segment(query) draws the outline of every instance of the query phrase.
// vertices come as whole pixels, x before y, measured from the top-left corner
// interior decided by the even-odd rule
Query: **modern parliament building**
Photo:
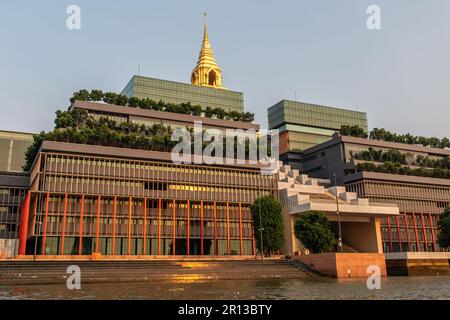
[[[262,175],[259,166],[247,164],[215,165],[173,164],[170,152],[132,149],[50,141],[43,141],[30,171],[29,178],[30,189],[22,204],[18,255],[114,255],[131,256],[184,255],[255,255],[254,227],[250,207],[256,198],[266,195],[276,196],[276,182],[273,175]],[[191,75],[191,84],[134,76],[122,92],[130,97],[146,98],[173,104],[189,103],[207,108],[221,108],[226,111],[243,112],[243,93],[226,90],[222,85],[222,73],[213,55],[205,22],[204,35],[198,62]],[[160,124],[176,127],[193,127],[195,121],[201,121],[204,128],[258,130],[260,126],[247,122],[235,121],[83,101],[74,101],[69,109],[82,109],[94,118],[105,118],[121,123],[128,123],[149,126]]]
[[[448,182],[444,181],[429,192],[417,184],[435,184],[436,180],[375,175],[365,172],[356,172],[354,159],[347,158],[344,152],[365,150],[371,142],[361,139],[356,142],[339,140],[334,134],[344,125],[359,126],[368,131],[367,116],[361,112],[283,100],[268,109],[270,129],[280,130],[280,158],[284,163],[276,174],[263,175],[259,164],[174,164],[168,148],[145,150],[125,147],[51,141],[42,142],[28,173],[22,171],[23,160],[12,146],[20,147],[20,155],[32,141],[32,134],[4,133],[6,142],[2,143],[0,131],[0,148],[7,150],[8,157],[0,158],[0,256],[34,255],[56,258],[63,256],[205,256],[256,255],[254,225],[250,209],[256,199],[267,195],[277,197],[283,205],[286,241],[283,254],[298,255],[303,246],[295,239],[293,228],[295,218],[307,210],[323,210],[336,230],[336,211],[340,209],[343,228],[343,241],[347,249],[377,254],[400,251],[438,251],[436,219],[440,209],[449,203]],[[205,20],[203,40],[197,64],[191,74],[191,84],[163,80],[134,75],[122,91],[122,95],[177,105],[187,103],[207,109],[218,109],[230,113],[244,113],[243,93],[225,89],[222,82],[222,71],[216,61],[210,44]],[[200,120],[204,129],[225,129],[259,130],[259,125],[246,121],[234,121],[198,115],[161,111],[90,101],[73,100],[69,111],[82,110],[92,119],[146,127],[161,125],[173,128],[191,128]],[[376,195],[387,184],[377,184],[372,191],[373,180],[381,180],[389,180],[389,195]],[[332,173],[336,173],[339,187],[330,187]],[[432,203],[433,211],[417,210]],[[407,191],[412,193],[404,195],[404,179],[408,179]],[[399,149],[398,145],[376,147]],[[402,193],[391,200],[396,191]],[[427,149],[413,150],[419,154]],[[415,193],[423,192],[419,200]],[[448,150],[439,155],[448,156]]]

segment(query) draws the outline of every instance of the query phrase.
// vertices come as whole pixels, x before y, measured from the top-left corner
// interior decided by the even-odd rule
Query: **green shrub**
[[[92,90],[90,91],[83,89],[73,94],[73,96],[70,100],[72,104],[77,100],[95,102],[104,102],[110,104],[146,109],[149,110],[162,111],[200,116],[203,114],[207,117],[214,117],[219,119],[223,119],[235,121],[250,122],[254,122],[254,114],[249,112],[239,112],[233,111],[227,112],[221,108],[212,108],[208,107],[204,108],[202,106],[196,105],[192,106],[189,102],[177,104],[171,103],[166,103],[162,101],[157,102],[147,98],[142,99],[134,97],[129,98],[125,95],[109,92],[104,93],[100,90]]]
[[[319,211],[309,211],[301,214],[295,221],[294,230],[296,238],[301,241],[304,246],[313,253],[332,252],[335,244],[334,233],[332,233],[330,224],[324,213]]]
[[[261,251],[261,237],[259,229],[260,221],[263,229],[263,241],[264,253],[272,255],[272,254],[281,249],[284,243],[284,226],[282,214],[282,206],[279,201],[269,196],[268,196],[257,199],[251,207],[251,211],[254,223],[254,234],[257,248]]]
[[[440,232],[439,231],[438,241],[441,247],[445,248],[449,248],[450,246],[450,207],[447,207],[444,211],[440,216],[440,218],[438,224]]]

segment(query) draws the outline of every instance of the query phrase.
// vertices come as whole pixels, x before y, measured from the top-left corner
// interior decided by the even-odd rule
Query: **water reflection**
[[[338,280],[329,278],[263,280],[205,281],[198,282],[193,279],[177,279],[173,282],[156,282],[84,284],[80,291],[70,291],[63,285],[46,285],[32,286],[0,287],[0,299],[165,299],[173,300],[196,299],[225,299],[229,300],[250,299],[384,299],[450,299],[450,277],[404,277],[383,279],[381,290],[368,290],[365,280],[357,279]]]

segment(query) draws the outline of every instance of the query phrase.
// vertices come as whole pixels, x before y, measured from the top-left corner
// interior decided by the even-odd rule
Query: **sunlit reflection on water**
[[[215,267],[215,265],[211,265],[206,262],[205,262],[188,261],[184,262],[181,262],[180,265],[185,268],[200,268],[204,269],[205,268]]]
[[[175,275],[173,276],[171,281],[174,283],[203,283],[208,281],[208,278],[201,274],[188,274],[186,275]]]
[[[63,285],[4,286],[0,288],[0,299],[167,299],[171,300],[198,299],[225,299],[229,300],[250,299],[387,299],[450,299],[450,277],[404,277],[383,279],[381,290],[368,290],[364,279],[351,279],[339,280],[328,278],[287,279],[265,280],[222,280],[216,281],[200,280],[194,275],[174,278],[172,282],[142,282],[124,283],[82,284],[82,290],[76,291],[70,291]]]

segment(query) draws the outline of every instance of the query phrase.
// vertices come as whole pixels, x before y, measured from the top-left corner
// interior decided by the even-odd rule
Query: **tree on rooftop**
[[[166,103],[160,100],[161,101],[156,102],[148,98],[141,99],[136,97],[132,97],[128,98],[126,95],[109,92],[104,92],[100,90],[91,90],[91,92],[84,89],[77,92],[75,92],[70,100],[72,104],[77,100],[83,101],[102,102],[109,104],[132,107],[137,107],[148,110],[164,111],[169,112],[199,116],[204,115],[207,117],[215,117],[219,119],[226,119],[235,121],[254,122],[254,114],[249,112],[242,112],[230,111],[228,112],[221,108],[214,108],[208,107],[204,108],[198,105],[192,106],[190,102],[177,104],[173,103]]]
[[[429,138],[420,136],[414,136],[408,133],[406,134],[398,134],[390,132],[382,128],[375,128],[369,133],[369,138],[373,140],[379,140],[383,141],[403,143],[408,144],[421,145],[426,147],[443,148],[450,148],[450,139],[446,137],[441,139],[434,137]],[[349,136],[354,136],[358,137],[363,130],[357,126],[353,126],[343,125],[340,131],[342,135]]]
[[[343,125],[342,125],[340,131],[342,135],[357,137],[363,138],[367,138],[368,136],[368,135],[364,130],[364,129],[356,125],[355,126]]]

